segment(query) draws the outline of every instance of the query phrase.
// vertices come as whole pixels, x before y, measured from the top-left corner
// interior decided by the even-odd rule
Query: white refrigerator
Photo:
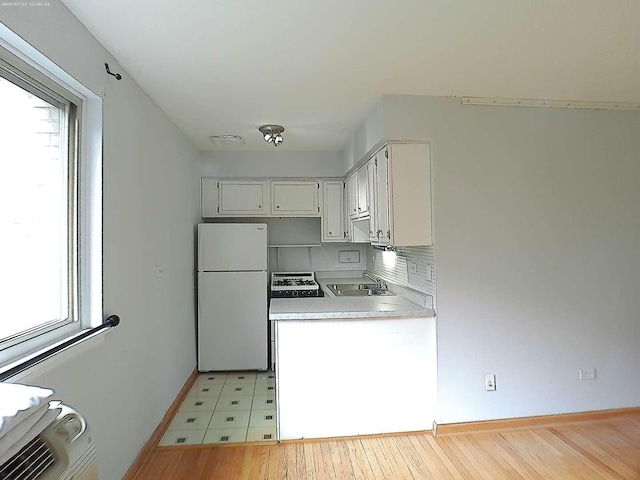
[[[240,224],[198,224],[198,371],[249,370],[267,370],[267,328],[268,324],[267,303],[267,278],[268,240],[266,224],[244,223]]]

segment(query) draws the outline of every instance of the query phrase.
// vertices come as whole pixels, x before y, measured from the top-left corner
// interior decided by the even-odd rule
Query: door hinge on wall
[[[219,190],[220,187],[219,182],[217,182],[217,187]]]
[[[385,158],[388,158],[388,149],[386,149],[385,152]]]
[[[320,209],[318,205],[317,210],[318,208],[318,213],[320,213]]]
[[[219,213],[219,205],[217,208],[217,212]]]

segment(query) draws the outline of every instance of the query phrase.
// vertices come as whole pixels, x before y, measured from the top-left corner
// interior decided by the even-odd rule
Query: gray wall
[[[384,112],[383,107],[385,98],[381,98],[376,104],[361,126],[357,130],[343,152],[343,162],[344,174],[366,155],[368,151],[374,147],[384,136]]]
[[[438,275],[438,352],[439,406],[443,423],[639,406],[640,402],[640,347],[640,296],[637,289],[640,284],[640,112],[461,106],[459,100],[446,98],[384,96],[384,136],[388,138],[427,138],[432,141],[435,227]],[[485,373],[497,374],[497,392],[484,392],[483,378]],[[578,368],[595,368],[598,376],[596,381],[578,381]]]
[[[58,396],[87,416],[97,443],[100,479],[120,480],[160,421],[195,366],[194,295],[194,228],[199,210],[200,158],[190,142],[74,17],[58,1],[52,0],[45,7],[7,6],[0,8],[0,20],[78,80],[104,99],[104,309],[107,314],[115,313],[121,316],[121,324],[96,347],[82,353],[37,380],[38,384],[54,388]],[[104,62],[124,77],[119,83],[104,73]],[[164,265],[164,278],[155,278],[156,265]]]

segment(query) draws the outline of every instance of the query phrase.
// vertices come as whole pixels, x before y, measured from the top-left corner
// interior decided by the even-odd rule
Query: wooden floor
[[[430,433],[381,437],[365,437],[342,440],[338,439],[258,446],[249,444],[240,446],[156,447],[140,469],[134,480],[209,480],[213,479],[286,480],[371,479],[375,480],[434,479],[559,479],[640,479],[640,413],[636,412],[603,420],[555,424],[542,427],[504,430],[482,433],[464,433],[433,438]]]

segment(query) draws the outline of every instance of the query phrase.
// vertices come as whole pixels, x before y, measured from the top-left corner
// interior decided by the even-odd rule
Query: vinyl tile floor
[[[159,446],[251,442],[276,442],[275,374],[271,371],[264,372],[217,372],[200,374],[160,441]]]

